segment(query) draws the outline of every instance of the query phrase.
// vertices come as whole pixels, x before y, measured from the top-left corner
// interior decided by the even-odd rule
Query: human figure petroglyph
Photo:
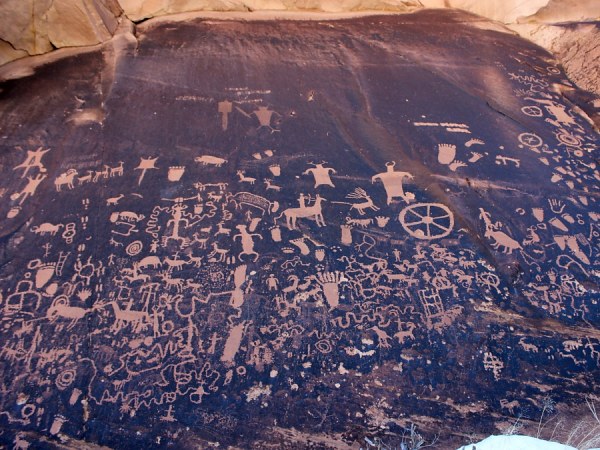
[[[46,169],[42,163],[41,158],[51,149],[44,149],[40,146],[37,150],[33,151],[27,150],[27,154],[26,158],[24,162],[14,167],[12,170],[23,169],[23,173],[20,178],[25,178],[30,169],[34,168],[38,169],[40,173],[45,173]]]
[[[257,237],[262,240],[262,235],[255,233],[249,233],[246,225],[241,224],[236,226],[240,233],[235,235],[231,238],[234,240],[239,237],[241,241],[242,245],[242,253],[241,251],[237,258],[241,260],[241,256],[249,256],[253,257],[254,263],[258,258],[258,253],[254,251],[254,238]]]
[[[280,219],[283,215],[286,219],[286,224],[288,229],[292,230],[296,229],[297,219],[300,218],[314,219],[318,227],[325,226],[324,218],[322,212],[322,202],[327,200],[323,198],[318,194],[317,194],[313,205],[296,208],[289,208],[283,211],[275,220]],[[302,204],[304,197],[301,195],[298,201]]]
[[[315,167],[310,168],[303,172],[303,175],[313,175],[315,182],[314,186],[315,188],[319,186],[324,185],[332,187],[335,187],[332,181],[331,182],[330,174],[336,174],[337,172],[332,168],[324,167],[325,162],[319,163],[314,163],[310,162],[309,164],[313,165]]]
[[[484,236],[487,238],[492,240],[492,247],[495,249],[507,254],[512,254],[513,251],[522,248],[520,244],[505,233],[499,230],[502,225],[498,222],[494,223],[491,222],[491,215],[482,208],[479,208],[480,214],[480,218],[484,221],[485,227],[485,231]]]
[[[411,180],[414,178],[410,173],[397,171],[394,170],[396,163],[394,162],[388,162],[386,165],[387,169],[386,171],[373,176],[371,182],[380,181],[383,183],[387,196],[387,204],[390,205],[394,198],[401,198],[407,203],[415,199],[414,193],[404,192],[403,182],[406,178]]]
[[[271,110],[265,106],[259,106],[257,110],[256,110],[250,114],[246,113],[244,110],[237,106],[235,108],[242,114],[246,117],[251,118],[253,114],[258,119],[259,125],[257,129],[264,127],[271,129],[271,133],[281,130],[274,129],[271,124],[272,123],[272,119],[275,115],[280,116],[280,114],[275,111]]]
[[[144,177],[147,170],[155,170],[159,169],[155,166],[157,159],[158,161],[158,157],[154,158],[147,158],[141,157],[139,165],[133,170],[141,170],[140,176],[138,180],[138,186],[142,184],[141,183]]]
[[[181,225],[183,224],[186,228],[189,224],[189,220],[183,216],[186,214],[184,213],[187,207],[179,203],[177,203],[172,206],[171,211],[172,218],[167,221],[166,227],[172,227],[171,235],[163,236],[163,239],[167,241],[171,239],[178,241],[182,241],[185,239],[179,235]]]
[[[14,193],[10,196],[11,200],[15,201],[19,198],[19,205],[22,205],[25,200],[29,197],[34,195],[37,189],[42,181],[47,178],[47,174],[37,174],[36,177],[27,177],[28,181],[27,185],[23,189],[22,191]]]

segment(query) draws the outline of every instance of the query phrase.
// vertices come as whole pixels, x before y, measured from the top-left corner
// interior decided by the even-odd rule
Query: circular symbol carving
[[[130,256],[135,256],[139,254],[142,250],[143,248],[143,244],[141,241],[137,240],[129,244],[126,249],[126,253]]]
[[[565,132],[561,132],[556,134],[556,136],[559,142],[567,146],[575,147],[579,147],[582,143],[580,138],[569,133]]]
[[[28,419],[35,413],[36,409],[37,409],[35,405],[31,404],[27,404],[25,405],[24,405],[21,411],[21,415],[23,419]]]
[[[522,144],[531,148],[536,148],[542,145],[543,143],[542,139],[538,136],[532,133],[523,133],[518,136],[519,140]]]
[[[66,369],[58,375],[55,383],[59,390],[64,390],[70,386],[74,382],[76,375],[75,369]]]
[[[447,236],[452,230],[454,223],[453,215],[449,208],[442,204],[430,203],[419,203],[405,207],[400,213],[399,220],[403,227],[410,235],[419,239],[435,239]]]
[[[533,106],[525,106],[521,108],[521,111],[526,115],[533,117],[542,117],[543,115],[542,109],[540,107],[531,105]]]
[[[498,276],[494,274],[489,272],[484,272],[486,273],[477,274],[477,281],[482,284],[486,286],[488,289],[495,288],[497,291],[500,281],[500,280]]]
[[[321,339],[315,344],[315,348],[320,352],[323,354],[331,353],[330,352],[334,349],[329,341],[325,339]]]
[[[556,75],[560,74],[560,70],[556,67],[551,66],[547,67],[547,69],[548,73]]]

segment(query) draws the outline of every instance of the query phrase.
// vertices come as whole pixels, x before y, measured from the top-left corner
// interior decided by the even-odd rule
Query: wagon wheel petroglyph
[[[453,215],[449,208],[442,204],[434,203],[419,203],[405,207],[400,213],[399,220],[403,227],[410,235],[419,239],[437,239],[449,235],[453,228],[454,222]]]

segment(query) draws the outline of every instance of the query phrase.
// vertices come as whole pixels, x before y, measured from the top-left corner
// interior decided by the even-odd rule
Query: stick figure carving
[[[46,153],[50,151],[50,149],[42,150],[42,147],[40,147],[34,151],[27,150],[27,156],[24,162],[14,167],[13,170],[24,169],[21,179],[25,177],[30,169],[34,167],[37,167],[41,173],[45,173],[46,169],[41,161],[42,156]]]

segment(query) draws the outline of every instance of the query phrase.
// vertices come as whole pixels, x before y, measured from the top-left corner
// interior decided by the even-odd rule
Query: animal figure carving
[[[51,321],[53,321],[60,317],[72,320],[67,329],[71,329],[74,325],[88,313],[92,312],[92,309],[86,309],[78,307],[69,306],[67,297],[61,296],[56,298],[47,312],[46,317]]]
[[[283,215],[286,219],[286,224],[288,229],[292,230],[296,229],[297,219],[300,218],[305,218],[314,219],[318,227],[325,226],[324,218],[322,212],[322,201],[327,201],[318,194],[316,196],[315,203],[311,206],[307,206],[296,208],[289,208],[283,211],[281,215],[276,218],[278,219]]]
[[[365,210],[370,209],[374,211],[379,211],[380,208],[375,205],[374,204],[371,198],[364,189],[360,188],[356,188],[353,192],[347,195],[346,194],[346,198],[351,199],[363,200],[359,203],[339,202],[331,202],[333,203],[342,204],[346,204],[351,206],[350,210],[356,210],[361,216],[365,214]]]
[[[69,169],[67,172],[63,173],[56,178],[54,183],[56,188],[56,191],[60,193],[62,186],[66,185],[68,189],[74,189],[74,178],[78,175],[78,171],[74,169]]]
[[[64,227],[64,225],[62,224],[56,224],[56,225],[49,223],[43,223],[38,226],[35,226],[31,227],[31,231],[42,236],[46,234],[47,233],[51,235],[52,236],[56,235],[60,228]]]
[[[506,254],[511,254],[514,250],[522,248],[520,244],[502,231],[498,231],[501,225],[500,223],[492,223],[490,214],[480,207],[480,218],[485,222],[485,237],[492,240],[492,247],[497,250],[499,250]]]
[[[414,335],[413,332],[416,328],[416,325],[412,322],[408,322],[407,325],[407,330],[402,330],[399,322],[399,331],[393,335],[398,341],[402,345],[406,339],[414,339]]]
[[[105,304],[111,306],[115,315],[115,322],[111,328],[114,331],[120,331],[125,325],[132,324],[134,332],[137,332],[144,328],[151,323],[150,317],[147,313],[142,311],[122,310],[118,304],[114,301],[112,301]]]
[[[212,165],[216,167],[221,167],[222,165],[227,163],[227,160],[225,159],[209,155],[202,155],[200,156],[195,158],[194,161],[199,163],[203,165],[204,166]]]
[[[245,176],[245,172],[241,170],[239,170],[236,172],[240,180],[238,181],[243,182],[247,182],[252,185],[256,182],[256,178],[248,177]]]

